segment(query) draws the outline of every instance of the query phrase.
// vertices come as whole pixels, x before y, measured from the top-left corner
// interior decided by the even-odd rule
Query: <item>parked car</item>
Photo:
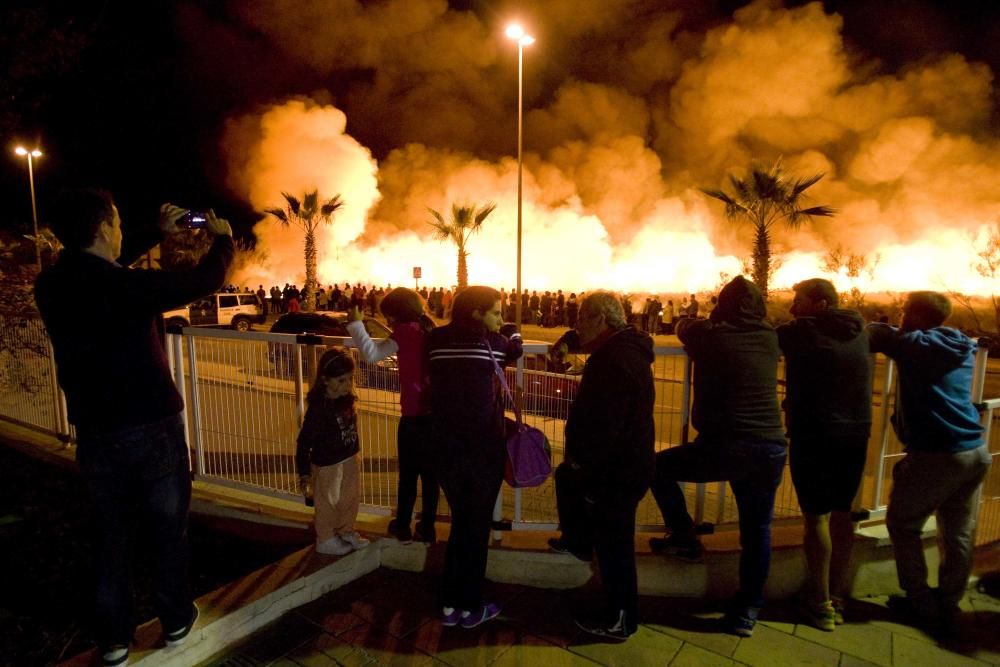
[[[262,305],[255,293],[229,293],[224,292],[213,294],[197,300],[187,306],[163,313],[167,326],[195,326],[216,327],[227,326],[239,331],[250,331],[254,323],[263,324],[266,319]]]
[[[270,328],[270,333],[301,334],[310,334],[322,336],[351,338],[347,328],[347,314],[322,312],[306,313],[301,312],[282,315]],[[355,385],[362,387],[371,387],[399,392],[399,382],[398,363],[394,354],[387,358],[374,363],[360,361],[355,376]],[[279,373],[288,376],[294,375],[294,349],[291,345],[271,342],[268,346],[269,359]],[[387,338],[392,331],[384,324],[376,319],[365,317],[363,323],[370,337],[374,339]],[[306,354],[303,358],[303,377],[311,381],[314,372],[311,359]]]

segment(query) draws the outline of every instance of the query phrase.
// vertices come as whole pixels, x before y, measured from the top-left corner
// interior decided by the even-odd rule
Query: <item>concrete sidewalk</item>
[[[944,648],[921,631],[900,623],[887,609],[885,596],[854,601],[847,609],[847,623],[830,634],[800,623],[791,602],[779,602],[766,609],[752,639],[742,639],[719,632],[715,626],[722,613],[718,603],[687,599],[644,597],[641,603],[642,626],[626,643],[603,643],[579,631],[572,621],[572,611],[596,604],[600,596],[592,587],[561,591],[486,583],[504,609],[499,618],[473,630],[443,627],[436,616],[434,575],[381,568],[293,611],[236,646],[202,664],[235,667],[270,665],[319,667],[337,665],[617,665],[628,666],[661,665],[820,665],[860,667],[866,665],[903,666],[1000,665],[1000,600],[972,591],[963,604],[962,641]]]

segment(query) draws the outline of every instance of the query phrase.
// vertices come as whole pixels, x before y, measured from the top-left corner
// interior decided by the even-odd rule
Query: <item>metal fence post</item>
[[[300,429],[304,421],[305,409],[305,397],[303,385],[303,364],[302,345],[296,343],[295,348],[295,388],[297,419],[297,424]]]
[[[195,462],[195,474],[204,475],[206,470],[202,435],[200,426],[201,422],[200,397],[196,357],[195,336],[188,336],[189,373],[191,380],[191,406],[190,411],[192,419],[191,431],[193,436],[193,444],[196,453]],[[182,364],[178,364],[179,369]]]
[[[889,431],[891,427],[889,411],[890,396],[893,389],[894,361],[886,356],[885,374],[882,389],[882,420],[879,455],[875,483],[875,491],[871,509],[879,509],[881,502],[884,476],[886,463],[886,456],[889,439]]]
[[[973,378],[971,391],[972,397],[972,401],[977,404],[982,402],[984,391],[990,340],[989,338],[979,338],[975,356]]]

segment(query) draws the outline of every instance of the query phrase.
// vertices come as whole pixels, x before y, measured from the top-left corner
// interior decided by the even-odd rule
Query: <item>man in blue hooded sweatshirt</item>
[[[992,462],[983,439],[979,415],[970,398],[976,342],[955,329],[941,326],[951,313],[950,301],[943,294],[929,291],[910,292],[904,305],[902,326],[898,328],[878,323],[868,325],[872,352],[882,352],[897,363],[899,378],[899,393],[892,424],[907,453],[893,470],[893,484],[886,521],[894,549],[899,581],[907,596],[890,598],[890,606],[932,630],[948,631],[956,619],[970,573],[975,521],[982,482]],[[936,512],[941,554],[938,589],[929,588],[921,532],[928,517]]]

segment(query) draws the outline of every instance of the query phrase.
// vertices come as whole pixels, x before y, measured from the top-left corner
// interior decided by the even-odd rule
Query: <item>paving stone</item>
[[[684,644],[681,649],[670,664],[670,667],[727,667],[737,664],[731,659],[691,644]]]
[[[227,652],[220,660],[223,664],[228,660],[247,660],[247,663],[236,662],[233,664],[266,664],[281,657],[304,643],[308,640],[321,634],[321,630],[305,619],[295,614],[287,614],[280,619],[252,635],[250,639]]]
[[[716,654],[731,658],[739,643],[739,638],[722,632],[720,626],[721,612],[709,611],[707,605],[693,602],[690,606],[686,603],[683,607],[667,604],[646,614],[643,618],[643,625],[655,631],[665,633]]]
[[[841,657],[839,652],[765,626],[758,624],[752,638],[742,639],[732,657],[736,661],[762,667],[773,667],[777,665],[815,665],[837,667]]]
[[[875,664],[848,654],[843,654],[840,664],[840,667],[877,667]]]
[[[366,623],[341,635],[339,639],[353,646],[362,656],[367,657],[381,665],[389,665],[393,667],[425,667],[441,663],[432,657],[416,648],[412,643],[394,636],[384,629]]]
[[[321,633],[320,635],[288,653],[287,657],[303,667],[332,667],[336,666],[353,667],[361,667],[372,662],[373,658],[359,651],[353,646],[326,633]]]
[[[593,667],[598,664],[588,658],[543,641],[530,635],[525,635],[520,642],[508,648],[492,663],[491,667]]]
[[[795,632],[796,636],[879,665],[892,667],[892,633],[887,629],[869,624],[860,624],[848,623],[840,626],[833,632],[825,632],[804,624],[797,625]]]
[[[444,627],[438,619],[421,626],[414,632],[406,637],[406,641],[410,643],[422,652],[432,655],[438,660],[447,664],[457,666],[490,664],[511,646],[519,642],[524,633],[517,627],[498,620],[489,621],[474,629],[464,629],[460,627]]]
[[[347,600],[338,596],[321,598],[296,610],[297,614],[313,623],[327,633],[336,636],[364,624],[366,621],[354,612],[363,604],[358,600]]]
[[[896,634],[893,639],[893,664],[908,667],[968,667],[974,665],[985,665],[990,664],[975,659],[947,651],[935,645],[911,638],[904,635]]]
[[[681,640],[663,633],[657,632],[640,625],[637,632],[625,642],[604,642],[598,638],[592,638],[584,632],[567,650],[586,657],[601,664],[613,667],[630,667],[636,665],[667,665],[679,651],[683,644]]]
[[[528,589],[504,607],[502,616],[504,621],[516,626],[525,632],[547,642],[566,648],[581,632],[573,621],[573,606],[568,597],[553,592],[536,589]]]

